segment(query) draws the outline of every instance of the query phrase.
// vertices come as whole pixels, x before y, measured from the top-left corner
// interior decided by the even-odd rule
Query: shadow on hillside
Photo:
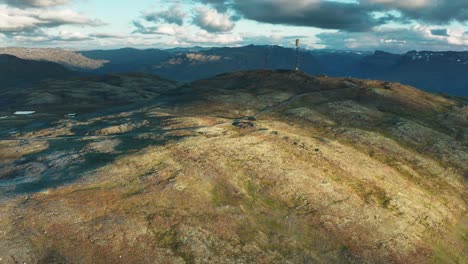
[[[77,136],[47,139],[49,146],[46,150],[36,153],[27,155],[15,162],[12,174],[0,181],[0,196],[7,196],[26,195],[44,190],[78,182],[98,169],[113,163],[117,159],[121,157],[141,150],[150,146],[160,146],[165,144],[169,141],[176,141],[185,137],[182,136],[165,135],[160,126],[161,120],[157,120],[153,117],[152,126],[138,128],[127,133],[108,135],[99,137],[81,137]],[[78,127],[72,130],[79,133],[83,136],[88,132],[108,126],[112,123],[116,123],[117,119],[111,119],[97,122],[87,127]],[[111,152],[102,153],[89,147],[94,143],[104,144],[107,141],[118,141]],[[134,116],[130,116],[129,119],[143,119],[142,113],[138,113]]]

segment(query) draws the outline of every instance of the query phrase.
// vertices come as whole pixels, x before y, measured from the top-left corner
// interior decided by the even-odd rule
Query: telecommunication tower
[[[296,63],[295,70],[298,71],[299,71],[300,57],[300,49],[299,51],[300,45],[300,39],[296,39]]]

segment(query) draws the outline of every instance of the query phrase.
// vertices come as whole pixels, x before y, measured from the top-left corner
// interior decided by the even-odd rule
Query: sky
[[[296,38],[300,38],[303,48],[371,51],[378,50],[401,53],[411,50],[443,50],[468,51],[468,0],[164,0],[0,0],[0,46],[45,47],[59,47],[77,50],[109,49],[125,47],[146,48],[166,48],[200,46],[208,47],[217,46],[270,45],[293,46]]]

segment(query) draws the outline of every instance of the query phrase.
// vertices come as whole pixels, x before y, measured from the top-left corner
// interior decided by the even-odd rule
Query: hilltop
[[[36,116],[13,117],[5,111],[0,113],[0,126],[9,128],[0,131],[0,194],[3,198],[0,207],[0,258],[8,262],[48,263],[104,262],[123,263],[151,263],[155,261],[174,263],[249,263],[256,262],[277,263],[465,263],[467,250],[466,183],[468,167],[468,103],[463,99],[436,95],[397,83],[349,78],[333,78],[290,71],[244,71],[219,75],[208,79],[182,84],[147,75],[113,75],[86,80],[83,94],[72,92],[83,79],[70,80],[66,83],[54,82],[61,90],[44,84],[31,99],[40,100],[50,94],[64,99],[31,104],[19,102],[18,107],[39,111]],[[95,102],[113,101],[119,102],[113,107]],[[70,101],[74,102],[71,107],[59,108]],[[107,91],[91,93],[94,88]],[[98,106],[90,110],[90,101]]]

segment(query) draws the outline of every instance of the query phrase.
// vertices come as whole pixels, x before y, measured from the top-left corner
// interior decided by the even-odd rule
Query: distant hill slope
[[[102,68],[98,69],[93,72],[100,73],[107,73],[142,72],[156,74],[171,79],[182,81],[190,81],[202,79],[214,76],[221,73],[244,70],[250,70],[270,68],[273,69],[288,69],[293,67],[294,62],[295,50],[285,48],[277,46],[260,46],[250,45],[245,47],[223,48],[199,48],[201,47],[170,49],[166,50],[152,49],[143,50],[128,48],[113,50],[104,50],[82,51],[81,54],[94,59],[111,61]],[[305,72],[320,72],[324,69],[316,60],[313,55],[304,52],[302,60],[302,67]]]
[[[51,78],[59,78],[59,79],[72,76],[74,74],[61,65],[51,62],[44,61],[24,60],[11,55],[0,54],[0,88],[8,88],[8,86],[14,86],[38,81],[42,79]]]
[[[80,54],[96,60],[107,61],[110,61],[95,71],[97,73],[117,73],[142,72],[146,66],[147,67],[159,64],[163,61],[167,60],[171,55],[171,52],[157,49],[150,49],[142,50],[130,48],[122,48],[124,49],[110,50],[103,50],[81,51]]]
[[[179,87],[179,83],[149,75],[128,74],[126,75],[112,75],[82,76],[70,78],[48,79],[29,87],[2,93],[0,95],[7,103],[0,104],[0,111],[4,111],[7,109],[29,109],[54,113],[79,112],[87,112],[114,106],[123,106],[134,103],[142,103],[155,99],[163,92]],[[65,76],[62,72],[61,77]]]
[[[19,58],[30,60],[40,60],[54,62],[75,70],[92,70],[100,68],[104,66],[106,62],[105,60],[94,60],[81,55],[81,54],[72,51],[56,48],[30,48],[10,47],[8,48],[0,48],[0,54],[4,54],[13,55]]]
[[[17,106],[39,111],[33,116],[14,116],[7,112],[0,113],[0,259],[22,263],[122,263],[222,263],[467,263],[467,239],[468,103],[462,99],[432,94],[399,83],[348,78],[318,77],[295,71],[269,71],[263,70],[228,73],[190,83],[181,84],[146,75],[117,75],[88,77],[71,82],[50,81],[41,88],[18,94]],[[146,99],[146,104],[132,104]]]
[[[192,81],[207,78],[221,73],[250,70],[263,69],[290,69],[294,67],[295,59],[295,50],[284,48],[277,46],[266,47],[250,45],[250,46],[230,48],[215,48],[203,51],[179,53],[172,55],[169,59],[158,64],[146,68],[145,71],[174,79],[178,79],[186,81]],[[306,72],[323,72],[323,68],[318,62],[314,56],[304,53],[301,60],[302,70]]]
[[[402,55],[398,55],[382,52],[375,52],[373,55],[365,57],[357,66],[359,70],[356,74],[357,77],[401,82],[405,84],[412,85],[430,92],[438,92],[456,95],[468,96],[468,59],[468,52],[434,52],[426,51],[420,52],[412,51]]]

